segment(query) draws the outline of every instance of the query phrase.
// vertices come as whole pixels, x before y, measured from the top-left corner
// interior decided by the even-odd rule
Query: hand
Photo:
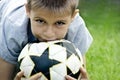
[[[87,73],[85,68],[81,67],[80,69],[81,75],[80,79],[78,79],[79,80],[89,80],[88,77]],[[66,80],[77,80],[77,79],[76,79],[68,75],[65,76]]]
[[[80,68],[81,76],[81,80],[89,80],[86,69],[82,67]]]
[[[34,75],[29,78],[29,80],[37,80],[43,75],[40,73],[38,73]],[[21,80],[21,79],[24,74],[24,73],[25,72],[22,71],[18,72],[14,80]]]

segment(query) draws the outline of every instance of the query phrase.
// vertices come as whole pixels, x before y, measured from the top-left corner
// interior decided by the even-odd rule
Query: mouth
[[[58,39],[38,39],[39,41],[44,42],[53,41]]]

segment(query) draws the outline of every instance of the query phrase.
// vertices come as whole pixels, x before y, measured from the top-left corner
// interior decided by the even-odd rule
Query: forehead
[[[38,8],[40,9],[31,10],[31,13],[35,16],[39,16],[52,17],[57,18],[58,17],[62,17],[60,18],[64,17],[71,16],[71,14],[69,12],[62,9],[58,11],[59,10],[53,10],[55,11],[43,8]]]

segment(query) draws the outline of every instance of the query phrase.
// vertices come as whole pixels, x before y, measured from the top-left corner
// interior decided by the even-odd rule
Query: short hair
[[[50,10],[51,10],[56,13],[56,11],[64,13],[62,12],[67,11],[72,14],[73,14],[75,10],[78,6],[79,2],[79,0],[27,0],[28,7],[30,10],[34,9],[32,10],[36,9],[35,10],[40,8],[44,8]]]

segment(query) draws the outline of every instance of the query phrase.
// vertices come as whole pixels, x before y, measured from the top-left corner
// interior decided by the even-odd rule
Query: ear
[[[79,14],[79,9],[76,9],[72,15],[72,21],[78,12]]]
[[[29,18],[30,18],[30,10],[27,3],[26,2],[25,7],[26,13]]]

